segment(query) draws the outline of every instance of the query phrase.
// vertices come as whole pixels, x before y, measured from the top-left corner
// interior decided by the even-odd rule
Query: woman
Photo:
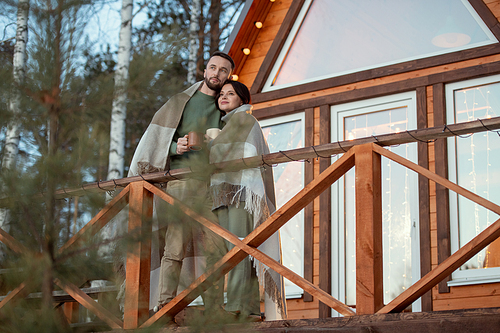
[[[242,239],[248,235],[254,228],[266,220],[275,210],[275,200],[272,167],[243,169],[239,171],[215,173],[211,177],[211,191],[214,205],[213,209],[219,220],[220,225]],[[220,133],[210,144],[210,162],[215,163],[262,155],[270,152],[259,124],[252,114],[249,90],[245,85],[236,81],[227,81],[216,98],[216,106],[225,115],[221,118],[226,124]],[[281,276],[256,260],[248,257],[230,271],[228,277],[226,310],[245,318],[260,318],[259,282],[264,287],[266,299],[266,319],[286,319],[283,279]],[[281,254],[278,231],[258,248],[279,262]],[[229,251],[235,245],[228,244]]]

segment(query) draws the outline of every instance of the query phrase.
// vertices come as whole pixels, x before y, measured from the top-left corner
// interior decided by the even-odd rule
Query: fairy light
[[[300,121],[293,121],[264,127],[262,130],[267,141],[271,152],[285,151],[289,149],[301,148],[303,141],[300,137],[302,134]],[[301,266],[302,254],[302,239],[301,234],[302,224],[301,211],[281,229],[281,240],[285,250],[284,261],[284,265],[295,271],[299,270]],[[303,186],[303,179],[299,175],[303,173],[297,170],[297,162],[290,162],[286,163],[282,163],[274,167],[276,199],[277,207],[289,200],[289,196],[294,194],[293,192],[299,189]]]

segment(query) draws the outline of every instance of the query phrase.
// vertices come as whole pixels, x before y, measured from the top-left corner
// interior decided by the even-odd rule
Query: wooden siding
[[[250,87],[251,87],[258,73],[266,55],[270,48],[278,32],[292,2],[292,0],[276,0],[271,7],[271,8],[263,23],[263,25],[254,43],[251,47],[251,52],[245,60],[244,66],[239,73],[234,73],[239,76],[239,81]],[[238,47],[234,52],[241,52],[241,48]]]
[[[313,109],[314,117],[312,139],[314,146],[323,143],[324,137],[319,134],[324,131],[321,116],[328,105],[338,104],[406,91],[419,91],[419,108],[425,109],[427,126],[432,127],[444,122],[442,95],[436,97],[436,93],[441,94],[445,84],[472,78],[500,74],[500,44],[443,56],[439,58],[406,64],[400,68],[387,68],[379,70],[377,76],[372,72],[362,73],[357,81],[347,76],[335,81],[327,81],[265,93],[258,92],[253,95],[255,115],[260,119]],[[263,27],[259,33],[239,73],[239,80],[250,87],[254,85],[256,78],[262,81],[262,73],[269,73],[265,60],[271,58],[269,53],[287,15],[288,9],[300,0],[276,0],[266,17]],[[423,309],[429,311],[498,307],[500,303],[500,282],[467,286],[447,287],[445,283],[433,288],[429,303]],[[434,182],[429,181],[426,188],[428,223],[426,232],[429,238],[423,241],[422,245],[427,244],[423,250],[430,259],[430,268],[436,267],[447,255],[443,250],[443,242],[449,223],[442,231],[442,224],[438,229],[438,208],[447,200],[440,199]],[[315,199],[312,208],[312,241],[313,245],[312,280],[315,285],[320,284],[320,247],[320,230],[324,213],[320,197]],[[498,36],[500,29],[500,0],[470,0],[471,4],[483,18],[494,34]],[[317,318],[322,316],[318,300],[306,297],[306,301],[299,299],[288,300],[289,319]],[[430,171],[435,172],[445,170],[443,148],[438,142],[431,143],[418,149],[426,158],[418,163],[427,164]],[[320,159],[315,159],[310,162],[315,179],[320,174]],[[425,122],[421,116],[419,126]]]

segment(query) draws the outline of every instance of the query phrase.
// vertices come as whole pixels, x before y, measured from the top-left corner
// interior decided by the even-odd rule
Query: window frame
[[[498,52],[487,50],[493,45],[499,45],[500,37],[492,28],[492,24],[487,20],[495,17],[491,12],[485,13],[482,7],[471,3],[467,0],[461,0],[464,6],[476,21],[482,30],[488,37],[490,41],[477,44],[471,47],[462,46],[449,51],[445,49],[441,52],[437,52],[423,56],[416,56],[367,67],[359,68],[339,73],[330,74],[310,79],[306,79],[291,83],[288,83],[273,87],[273,83],[282,66],[284,61],[288,54],[291,46],[295,40],[297,33],[300,29],[313,1],[314,0],[305,0],[302,6],[299,10],[295,20],[290,26],[284,37],[284,41],[279,49],[275,50],[277,56],[269,63],[270,67],[265,77],[258,78],[258,87],[252,87],[252,93],[269,93],[277,91],[286,91],[295,92],[294,88],[299,86],[304,87],[303,91],[310,91],[309,86],[313,86],[312,90],[316,90],[317,82],[340,82],[344,80],[338,78],[348,78],[344,84],[360,81],[359,73],[367,73],[367,79],[372,78],[380,77],[386,67],[391,73],[404,72],[420,68],[413,68],[417,62],[425,65],[416,67],[425,68],[456,61],[458,57],[464,57],[468,59],[472,56],[466,54],[473,50],[484,50],[488,54],[494,54]],[[431,64],[428,59],[436,59],[436,64]],[[484,3],[484,7],[489,11],[488,7]],[[278,43],[275,39],[273,46]],[[264,94],[263,101],[267,100]],[[283,96],[289,96],[288,92]],[[403,64],[407,64],[407,66],[400,66]],[[401,71],[401,67],[406,69]]]
[[[301,129],[302,135],[301,139],[303,148],[305,145],[305,112],[303,111],[287,115],[263,119],[258,121],[262,129],[263,128],[269,126],[277,125],[289,122],[297,121],[301,121]],[[285,283],[285,289],[286,299],[301,298],[304,293],[303,289],[295,285],[287,280]],[[304,278],[304,239],[302,236],[301,241],[301,261],[298,266],[301,272],[300,276]],[[302,177],[302,189],[305,185],[305,168],[303,163],[295,161],[297,162],[286,162],[289,163],[301,163]],[[304,210],[300,210],[302,211],[297,214],[302,214],[301,225],[301,235],[304,235]],[[284,253],[285,249],[282,243],[282,250]],[[276,207],[277,210],[280,207]]]
[[[451,280],[447,282],[447,286],[459,286],[489,283],[500,282],[500,267],[490,267],[485,269],[455,270],[451,275]],[[476,86],[481,86],[500,82],[500,74],[490,76],[450,83],[445,85],[446,117],[446,124],[455,124],[455,104],[454,91],[464,89]],[[450,236],[450,249],[452,254],[458,251],[460,242],[459,231],[457,193],[450,190],[449,195]],[[447,140],[447,145],[448,179],[455,184],[457,183],[457,161],[455,137],[449,137]]]
[[[409,92],[397,93],[380,97],[375,97],[357,101],[334,105],[330,106],[331,122],[331,142],[343,141],[344,122],[343,121],[346,117],[365,114],[400,107],[407,104],[408,108],[408,130],[417,129],[417,95],[416,91],[407,91]],[[332,243],[336,243],[336,247],[332,246],[332,295],[338,299],[347,301],[346,296],[346,247],[345,240],[346,228],[344,216],[345,212],[345,191],[344,187],[345,181],[344,175],[341,179],[332,185],[331,192],[332,222],[337,224],[332,226]],[[416,189],[409,200],[416,200],[417,204],[413,207],[412,216],[413,225],[411,234],[413,234],[412,243],[412,263],[420,263],[419,198],[418,177],[415,175],[411,186]],[[420,279],[421,275],[421,269],[420,264],[412,264],[412,284]],[[421,311],[421,301],[420,298],[413,303],[413,312]],[[418,157],[418,149],[415,143],[413,155],[415,164]],[[337,312],[332,310],[333,316],[342,316]],[[340,156],[333,156],[332,163],[337,160]]]

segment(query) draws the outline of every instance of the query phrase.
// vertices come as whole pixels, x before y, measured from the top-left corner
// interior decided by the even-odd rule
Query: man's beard
[[[225,82],[223,82],[219,80],[218,83],[214,83],[210,82],[210,79],[206,78],[204,79],[206,86],[212,90],[217,91],[219,91],[222,87],[224,83]]]

